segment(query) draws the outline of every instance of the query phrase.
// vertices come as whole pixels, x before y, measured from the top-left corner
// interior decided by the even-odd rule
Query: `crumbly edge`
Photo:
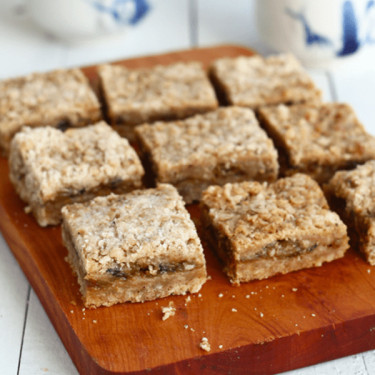
[[[325,262],[329,262],[339,258],[343,257],[348,247],[348,238],[346,232],[346,228],[344,224],[339,227],[333,227],[330,233],[326,234],[326,229],[317,230],[313,233],[306,233],[297,235],[295,239],[285,239],[277,241],[278,243],[271,242],[265,246],[260,248],[256,255],[248,259],[240,260],[235,257],[230,240],[213,222],[209,215],[209,208],[201,203],[202,213],[202,222],[206,230],[207,238],[224,266],[224,270],[233,284],[239,284],[242,282],[265,279],[278,274],[284,274],[302,269],[320,266]],[[268,250],[278,247],[280,252],[285,252],[285,256],[270,256]]]
[[[218,103],[213,88],[212,88],[213,96],[205,101],[201,101],[191,104],[187,103],[168,105],[160,109],[132,109],[128,106],[124,105],[121,111],[114,109],[113,99],[110,97],[111,87],[110,83],[104,78],[105,74],[102,66],[98,71],[100,90],[105,103],[106,114],[112,126],[118,126],[118,132],[132,141],[134,140],[134,126],[140,124],[147,122],[162,121],[166,121],[178,119],[183,119],[191,116],[195,114],[204,113],[214,109],[218,107]],[[201,83],[211,87],[208,77],[205,79]],[[121,125],[126,127],[124,129],[120,129]]]
[[[325,160],[323,153],[319,161],[319,155],[316,155],[314,160],[305,160],[305,162],[301,161],[297,163],[293,161],[293,156],[284,136],[280,131],[276,122],[274,124],[270,119],[268,113],[278,107],[261,107],[257,113],[260,123],[267,133],[273,140],[279,154],[280,174],[282,176],[290,176],[296,173],[303,173],[307,174],[316,180],[320,185],[328,182],[338,170],[350,170],[372,158],[371,152],[368,152],[363,155],[354,155],[349,158],[342,158],[342,160],[337,160],[335,158],[331,158],[331,160]],[[363,130],[362,136],[365,132],[365,130],[358,120],[356,124],[358,128]],[[338,103],[346,108],[349,106]]]
[[[169,183],[175,186],[180,194],[183,198],[186,204],[200,201],[202,193],[205,189],[211,185],[223,185],[229,182],[238,182],[246,180],[252,180],[272,182],[276,180],[278,173],[278,167],[272,157],[266,158],[262,161],[256,160],[251,161],[246,160],[227,170],[224,166],[217,166],[216,178],[208,180],[202,178],[203,167],[199,171],[199,165],[195,166],[196,171],[195,178],[181,178],[177,173],[174,179],[164,178],[160,178],[158,164],[154,159],[149,144],[140,137],[138,132],[136,132],[136,141],[143,164],[151,179],[150,183],[152,187],[157,183]],[[259,165],[263,166],[260,169]],[[244,168],[239,168],[241,166]]]
[[[76,203],[83,203],[89,201],[98,196],[105,196],[113,193],[120,194],[124,194],[140,188],[142,187],[141,176],[137,180],[125,180],[119,185],[113,188],[110,185],[106,186],[100,186],[94,189],[88,190],[81,194],[69,196],[58,196],[52,201],[48,201],[43,205],[41,205],[36,202],[26,202],[30,205],[31,210],[39,225],[43,227],[50,225],[59,225],[63,217],[61,211],[64,206]],[[23,194],[18,193],[22,198]]]
[[[82,264],[80,262],[70,237],[69,231],[64,224],[62,230],[63,243],[68,248],[68,255],[66,259],[77,277],[84,304],[87,308],[94,308],[102,306],[111,306],[118,303],[131,302],[143,302],[173,295],[184,295],[189,292],[192,293],[197,293],[205,282],[207,276],[204,264],[192,270],[161,274],[151,277],[144,277],[141,275],[130,279],[116,278],[110,283],[95,285],[95,281],[88,282],[85,277]]]
[[[6,127],[0,125],[0,153],[6,157],[9,155],[11,141],[14,135],[21,130],[24,125],[31,127],[50,126],[63,129],[70,127],[81,127],[100,121],[102,118],[100,103],[91,87],[87,78],[80,69],[75,69],[71,70],[76,74],[76,79],[79,75],[80,81],[87,91],[87,97],[91,102],[86,102],[87,106],[83,110],[83,112],[74,110],[74,108],[70,111],[65,111],[65,113],[57,113],[54,110],[54,115],[46,118],[43,113],[43,117],[37,118],[31,119],[26,123],[11,126],[9,122]],[[48,77],[59,71],[53,71],[46,73],[36,73],[35,75],[39,77],[44,75]],[[22,80],[23,77],[19,78],[9,80]]]
[[[295,74],[305,78],[309,78],[307,83],[307,87],[291,87],[295,90],[290,91],[290,86],[286,85],[283,91],[277,95],[278,94],[274,92],[275,98],[263,97],[261,101],[255,99],[257,97],[252,97],[240,100],[234,97],[238,94],[234,91],[233,82],[229,82],[224,72],[220,72],[220,65],[227,61],[239,59],[263,59],[263,64],[267,64],[267,60],[272,59],[277,59],[279,56],[272,56],[268,58],[263,58],[256,55],[254,56],[242,56],[235,58],[222,58],[218,59],[212,63],[209,69],[209,75],[212,83],[222,104],[229,104],[257,109],[262,106],[273,106],[281,103],[288,104],[297,104],[311,102],[320,102],[322,93],[314,84],[307,74],[298,63],[300,70],[296,70]],[[295,65],[297,62],[294,57],[291,56]],[[301,89],[298,96],[298,89]]]
[[[338,213],[342,220],[344,221],[348,228],[351,244],[353,248],[358,248],[362,254],[363,254],[370,265],[375,265],[375,221],[373,217],[360,214],[361,213],[355,211],[348,203],[347,199],[344,195],[339,193],[339,189],[343,183],[340,178],[336,178],[351,173],[349,172],[341,171],[324,186],[324,190],[331,209]]]
[[[154,124],[144,124],[136,127],[137,144],[144,164],[148,165],[154,180],[163,183],[169,183],[174,185],[187,203],[200,200],[202,191],[210,185],[223,185],[228,182],[238,182],[248,180],[265,181],[270,182],[276,180],[279,169],[276,150],[273,145],[272,141],[260,127],[257,133],[258,122],[250,109],[231,107],[211,112],[202,116],[198,115],[187,120],[174,123],[158,122]],[[183,146],[189,151],[182,154],[187,156],[180,157],[180,150],[176,147],[169,153],[175,152],[178,156],[176,160],[157,151],[162,149],[164,140],[168,138],[176,130],[193,128],[192,142],[199,138],[200,133],[199,123],[218,121],[223,129],[234,127],[225,123],[230,121],[238,123],[245,120],[256,129],[250,133],[256,133],[250,141],[241,144],[232,139],[231,141],[223,144],[225,147],[222,153],[215,154],[209,147],[211,140],[207,141],[208,151],[200,151],[201,155],[198,157],[196,152],[190,151],[188,142]],[[254,144],[259,144],[258,148],[254,148]],[[217,137],[223,136],[219,131]],[[253,121],[252,119],[248,112],[254,116]],[[216,138],[212,137],[214,142]]]
[[[141,186],[144,173],[142,165],[135,151],[129,144],[127,140],[123,139],[107,125],[103,121],[94,125],[79,129],[71,129],[67,131],[66,135],[53,128],[25,129],[14,138],[9,159],[9,173],[10,179],[21,199],[33,206],[43,206],[48,203],[63,201],[66,196],[69,201],[72,197],[104,191],[100,195],[107,195],[112,191],[120,193],[127,192]],[[46,162],[54,166],[49,169],[47,174],[43,166]],[[80,167],[83,174],[78,174],[75,167]],[[94,146],[98,148],[98,152],[91,152]],[[86,137],[85,143],[80,141],[80,137]],[[103,165],[104,158],[108,164]]]

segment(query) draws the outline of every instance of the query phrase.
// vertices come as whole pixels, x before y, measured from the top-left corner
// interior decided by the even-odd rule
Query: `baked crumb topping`
[[[283,245],[277,241],[295,238],[296,232],[309,234],[313,228],[322,228],[343,225],[336,213],[329,211],[326,200],[318,184],[308,176],[301,174],[297,174],[291,177],[282,179],[270,184],[254,182],[245,182],[233,184],[227,184],[223,187],[211,186],[203,194],[203,204],[208,208],[210,218],[231,241],[233,251],[238,254],[236,258],[245,253],[247,257],[255,255],[260,248],[267,247],[263,249],[268,255],[275,256],[278,251],[283,251]],[[251,249],[248,245],[251,240]]]
[[[290,164],[297,167],[307,163],[330,164],[340,164],[348,160],[367,160],[375,157],[375,138],[366,132],[363,126],[358,120],[354,111],[348,104],[338,103],[325,103],[323,104],[312,104],[288,106],[283,105],[261,108],[260,113],[272,130],[283,142]]]
[[[213,174],[218,163],[228,169],[235,167],[239,168],[238,164],[247,160],[256,158],[260,159],[265,158],[269,159],[269,168],[273,167],[276,176],[278,170],[277,157],[277,152],[271,140],[261,128],[252,110],[238,107],[223,108],[201,115],[197,115],[185,120],[169,122],[157,122],[153,124],[145,124],[136,127],[136,132],[151,154],[154,161],[157,165],[158,176],[161,180],[169,178],[176,180],[176,173],[180,177],[193,172],[195,167],[201,168],[197,174],[199,179],[215,178],[210,175],[202,175],[202,173]],[[207,165],[212,166],[205,172],[202,168]]]
[[[87,274],[99,274],[108,276],[108,270],[118,271],[119,275],[131,273],[134,267],[146,269],[151,275],[163,271],[164,265],[172,264],[181,264],[185,271],[189,271],[197,267],[204,267],[205,263],[203,255],[203,250],[194,225],[185,207],[182,199],[172,185],[161,184],[155,189],[139,190],[123,195],[111,195],[104,197],[98,197],[87,203],[65,206],[62,211],[65,225],[67,225],[75,248],[83,262],[83,268]],[[168,272],[168,267],[164,270]]]
[[[309,75],[305,72],[300,64],[295,57],[289,54],[281,54],[266,58],[259,56],[242,56],[235,58],[222,58],[215,61],[212,66],[211,70],[215,78],[223,88],[229,102],[234,105],[247,106],[253,108],[257,108],[263,105],[272,105],[280,103],[295,103],[313,101],[319,101],[321,96],[320,92],[315,86]]]
[[[52,200],[59,195],[71,196],[80,193],[81,189],[88,190],[97,186],[110,184],[115,185],[126,179],[136,179],[140,180],[144,173],[143,168],[137,155],[126,139],[122,138],[105,123],[101,122],[94,125],[81,128],[71,128],[64,132],[51,127],[25,128],[15,136],[12,142],[9,161],[13,169],[18,171],[20,175],[25,174],[25,183],[28,193],[32,195],[29,200],[42,204],[46,201]]]
[[[375,161],[368,161],[368,162],[351,171],[338,171],[329,183],[328,187],[335,195],[337,197],[345,199],[346,205],[346,209],[348,212],[352,212],[363,217],[372,217],[375,213]]]

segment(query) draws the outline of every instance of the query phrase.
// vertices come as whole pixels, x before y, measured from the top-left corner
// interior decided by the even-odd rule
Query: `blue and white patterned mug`
[[[150,8],[148,0],[28,0],[27,7],[27,11],[36,24],[52,35],[69,41],[86,39],[122,30],[126,27],[137,24],[148,12]]]
[[[375,47],[375,0],[256,0],[256,14],[259,32],[262,40],[272,48],[281,52],[293,52],[306,66],[323,66],[332,61],[355,54],[365,46],[373,44]]]

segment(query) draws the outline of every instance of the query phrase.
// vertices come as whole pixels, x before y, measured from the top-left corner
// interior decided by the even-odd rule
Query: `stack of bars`
[[[375,263],[374,187],[375,169],[375,138],[368,134],[348,105],[340,103],[322,103],[320,92],[295,58],[289,54],[263,58],[259,56],[217,59],[207,71],[197,62],[188,62],[145,69],[129,69],[120,65],[105,65],[98,68],[99,92],[97,97],[81,70],[56,71],[0,82],[0,148],[9,158],[10,178],[17,192],[41,226],[62,224],[63,241],[68,250],[68,259],[78,278],[85,307],[108,306],[123,302],[141,302],[170,295],[198,292],[207,279],[204,252],[194,224],[184,204],[200,202],[202,231],[218,255],[231,282],[236,284],[314,266],[342,257],[348,248],[347,223],[353,242],[357,242],[371,264]]]

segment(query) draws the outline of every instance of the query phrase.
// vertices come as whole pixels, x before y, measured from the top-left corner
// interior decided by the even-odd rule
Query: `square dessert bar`
[[[218,105],[214,90],[201,64],[196,62],[189,62],[163,66],[159,65],[148,69],[128,69],[124,66],[114,65],[102,65],[98,70],[102,92],[107,109],[107,114],[110,121],[121,134],[131,139],[134,135],[134,125],[159,120],[178,119],[215,109]]]
[[[315,86],[312,80],[309,76],[303,69],[298,61],[292,55],[284,54],[264,58],[260,56],[229,58],[222,58],[215,61],[210,68],[210,76],[221,98],[228,104],[249,107],[255,109],[261,106],[268,105],[301,103],[315,101],[319,101],[322,93]]]
[[[264,279],[279,273],[283,274],[300,269],[322,265],[323,262],[328,262],[343,256],[348,247],[348,239],[346,227],[337,214],[329,210],[326,200],[318,184],[308,176],[303,174],[297,174],[291,177],[280,179],[273,183],[245,182],[210,187],[203,193],[202,204],[202,219],[220,258],[224,264],[224,269],[234,284],[255,279]]]
[[[50,127],[32,128],[26,127],[13,138],[9,156],[10,178],[18,194],[27,204],[41,226],[58,224],[61,220],[61,208],[69,203],[86,201],[98,195],[106,195],[112,192],[123,193],[142,186],[143,168],[137,155],[126,139],[122,138],[104,122],[100,122],[94,125],[81,128],[71,128],[63,132],[55,128]]]
[[[321,183],[328,181],[338,169],[351,169],[357,164],[375,158],[375,138],[367,133],[362,125],[358,120],[352,108],[348,104],[334,103],[323,103],[321,104],[309,104],[290,106],[281,105],[273,107],[267,107],[259,109],[259,116],[262,124],[268,133],[272,137],[279,152],[281,173],[289,175],[295,172],[300,172],[308,174]]]
[[[370,161],[362,165],[351,171],[338,171],[325,187],[329,203],[330,203],[332,208],[338,212],[348,226],[353,245],[357,246],[364,254],[371,265],[375,265],[375,161]]]
[[[150,125],[146,124],[135,127],[139,140],[141,152],[146,162],[150,164],[157,181],[171,183],[176,187],[187,203],[200,200],[201,192],[208,186],[213,184],[222,185],[228,182],[232,182],[248,180],[272,181],[277,178],[278,170],[277,153],[271,140],[260,127],[252,109],[236,107],[223,107],[211,112],[186,119],[172,122],[158,122]]]
[[[24,125],[32,127],[41,126],[51,126],[65,128],[69,126],[81,126],[96,122],[101,119],[100,105],[96,96],[90,86],[87,79],[81,71],[77,69],[61,70],[44,73],[36,73],[24,77],[0,81],[0,151],[6,154],[9,152],[9,145],[12,138]]]
[[[77,275],[85,307],[110,306],[117,303],[128,302],[141,302],[171,295],[198,292],[206,280],[206,269],[203,250],[194,225],[185,207],[182,199],[174,187],[166,184],[161,184],[156,189],[139,190],[123,195],[111,195],[104,197],[98,197],[89,202],[65,206],[62,210],[63,216],[62,234],[64,243],[68,250],[68,260]]]

